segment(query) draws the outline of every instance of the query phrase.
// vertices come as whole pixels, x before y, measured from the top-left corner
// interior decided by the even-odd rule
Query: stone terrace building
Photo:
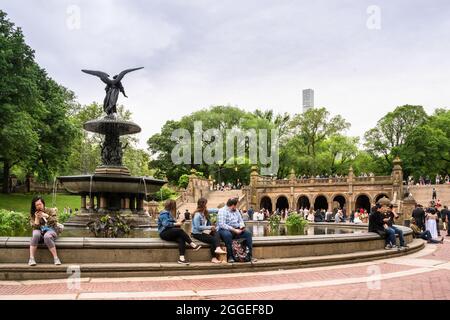
[[[256,166],[252,170],[250,184],[245,190],[247,203],[247,207],[252,206],[256,209],[266,208],[272,212],[277,209],[290,209],[295,210],[301,208],[325,209],[331,211],[337,207],[345,207],[348,212],[361,208],[365,209],[369,212],[371,207],[382,197],[387,197],[398,207],[400,213],[403,196],[403,176],[400,159],[396,158],[393,162],[393,170],[390,176],[355,177],[351,167],[347,177],[341,178],[321,178],[297,179],[292,169],[289,179],[282,179],[276,180],[259,175]]]

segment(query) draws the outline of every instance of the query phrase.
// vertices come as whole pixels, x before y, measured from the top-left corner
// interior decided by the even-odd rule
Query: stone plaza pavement
[[[303,300],[336,299],[340,300],[407,299],[450,299],[450,237],[446,237],[444,244],[427,244],[424,249],[411,255],[369,262],[332,266],[260,272],[189,276],[177,276],[134,278],[89,278],[57,280],[0,281],[0,299],[186,299],[218,299],[229,300],[248,299],[252,300],[279,299],[299,299]]]

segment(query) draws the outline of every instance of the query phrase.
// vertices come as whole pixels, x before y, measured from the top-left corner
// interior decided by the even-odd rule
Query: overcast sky
[[[369,1],[229,0],[225,1],[209,0],[122,1],[106,0],[0,0],[0,8],[8,13],[10,20],[23,29],[28,44],[35,49],[37,62],[57,81],[75,92],[80,103],[103,102],[104,86],[99,79],[82,73],[80,69],[101,70],[113,75],[127,68],[141,66],[146,68],[128,75],[122,80],[129,99],[120,97],[118,101],[133,112],[133,120],[144,129],[139,135],[141,147],[146,148],[146,140],[169,119],[178,119],[196,110],[214,105],[236,105],[250,111],[259,108],[294,114],[302,111],[302,88],[315,89],[315,106],[325,106],[333,114],[342,114],[352,125],[349,134],[359,136],[375,125],[378,119],[399,104],[421,104],[430,113],[437,107],[449,107],[450,96],[450,2],[446,0],[415,1],[411,0]]]

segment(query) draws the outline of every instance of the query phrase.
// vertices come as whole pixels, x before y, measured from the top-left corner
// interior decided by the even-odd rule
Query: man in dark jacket
[[[412,216],[415,220],[417,225],[421,230],[425,230],[425,212],[423,209],[422,205],[418,204],[417,204],[415,209],[413,210],[412,215]]]
[[[381,198],[371,212],[369,216],[369,220],[368,231],[378,233],[381,237],[385,238],[386,245],[384,249],[397,249],[396,245],[395,231],[387,226],[389,219],[385,217],[385,214],[389,208],[390,201],[385,198]]]
[[[441,216],[443,220],[445,217],[447,224],[447,236],[450,236],[450,211],[447,206],[444,206],[442,210],[441,211]]]

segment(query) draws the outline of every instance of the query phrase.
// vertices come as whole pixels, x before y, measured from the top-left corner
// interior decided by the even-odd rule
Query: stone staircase
[[[419,185],[409,186],[409,191],[412,195],[417,203],[421,204],[424,206],[428,206],[430,201],[432,200],[432,187],[436,188],[437,199],[439,199],[442,205],[450,206],[450,184],[444,184],[440,185]]]
[[[229,198],[236,197],[241,198],[243,194],[241,190],[227,190],[225,191],[210,191],[206,197],[208,201],[207,208],[217,208],[221,203],[225,204]],[[192,213],[194,212],[197,206],[196,202],[184,202],[176,209],[183,213],[187,209]]]

